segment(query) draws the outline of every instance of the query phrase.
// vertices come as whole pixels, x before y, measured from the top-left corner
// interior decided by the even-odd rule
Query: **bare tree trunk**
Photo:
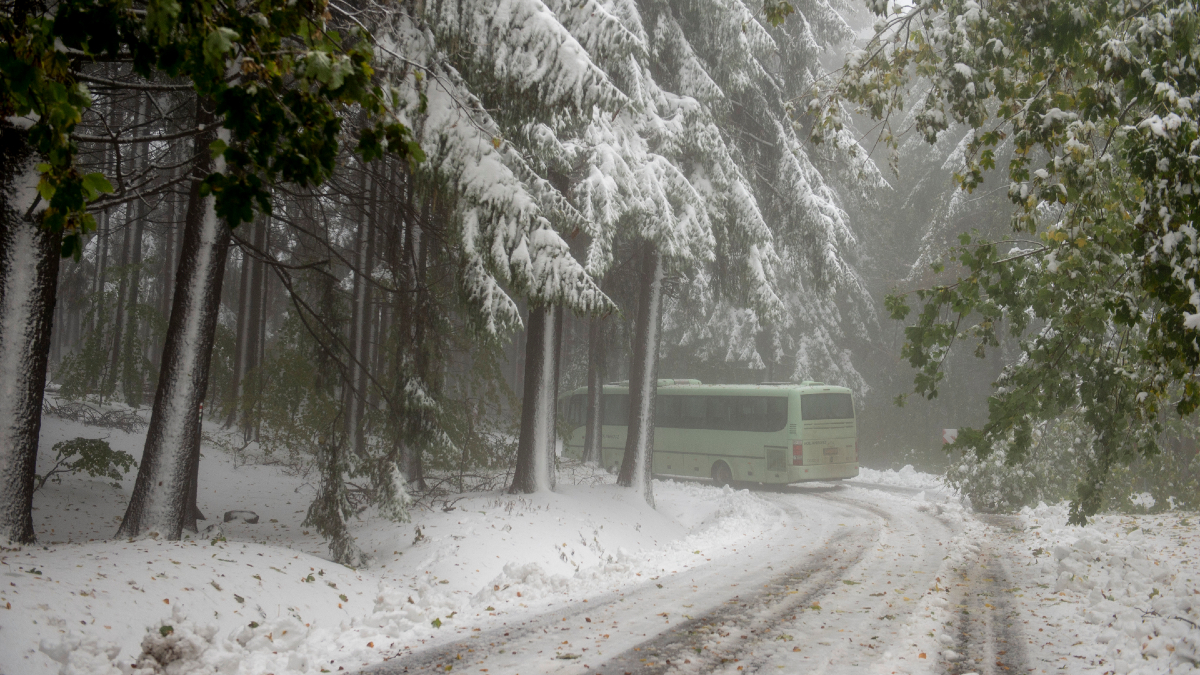
[[[121,380],[126,403],[132,407],[139,407],[142,401],[144,383],[138,375],[137,361],[138,355],[136,334],[138,329],[136,310],[140,294],[140,267],[142,259],[142,244],[144,232],[145,207],[139,199],[129,250],[131,268],[128,272],[128,290],[126,298],[124,338]]]
[[[35,218],[26,217],[34,203],[39,176],[36,167],[37,159],[26,132],[0,120],[0,544],[31,544],[35,539],[32,518],[32,501],[45,381],[55,305],[62,233],[43,230]]]
[[[649,505],[654,506],[652,479],[652,459],[654,436],[654,414],[657,384],[657,359],[660,337],[663,267],[662,256],[651,242],[645,242],[639,284],[638,311],[630,367],[629,390],[629,411],[627,439],[618,480],[619,485],[639,489]]]
[[[521,426],[513,481],[509,489],[509,493],[528,493],[554,489],[556,476],[554,471],[555,407],[554,395],[556,388],[558,338],[555,329],[560,325],[556,315],[562,311],[554,305],[541,305],[530,309],[528,319]]]
[[[584,463],[597,466],[602,462],[603,430],[603,384],[605,376],[605,365],[606,353],[604,341],[604,317],[591,317],[589,324],[589,348],[587,405],[583,458]]]
[[[350,357],[347,364],[347,380],[344,397],[346,433],[354,453],[360,456],[366,453],[365,432],[363,423],[368,381],[366,370],[368,361],[370,332],[368,322],[371,295],[370,280],[373,268],[376,210],[374,206],[374,198],[377,193],[376,180],[363,166],[363,195],[366,207],[361,209],[362,218],[355,237],[356,247],[354,258],[354,282],[351,301]]]
[[[251,380],[252,392],[251,405],[242,413],[247,416],[248,426],[255,441],[259,440],[261,428],[261,417],[259,410],[264,384],[262,368],[265,360],[265,349],[270,277],[267,262],[258,259],[255,263],[256,274],[255,279],[257,284],[255,288],[257,303],[251,310],[259,317],[254,332],[254,351],[251,366],[255,377]],[[267,217],[259,234],[257,248],[265,255],[270,255],[272,219]]]
[[[185,514],[182,528],[191,532],[198,532],[196,521],[207,519],[199,509],[197,504],[198,492],[198,482],[199,462],[201,453],[199,447],[202,433],[203,415],[201,410],[199,416],[201,432],[196,435],[193,448],[190,453],[190,463],[188,467],[188,484],[185,502]]]
[[[105,289],[108,258],[109,226],[110,217],[107,209],[100,214],[100,222],[98,227],[96,272],[92,291],[96,294],[97,304],[92,319],[91,331],[100,330],[102,325],[103,293]]]
[[[116,311],[107,380],[102,395],[106,396],[111,392],[115,397],[117,385],[120,379],[127,403],[129,396],[129,384],[124,382],[124,376],[128,375],[125,357],[134,338],[133,329],[135,322],[132,316],[133,304],[128,301],[129,296],[137,297],[131,286],[132,281],[130,266],[136,258],[140,263],[142,224],[145,216],[143,199],[137,199],[134,203],[126,206],[126,223],[123,229],[122,246],[118,264],[121,270]],[[135,145],[132,170],[135,175],[140,172],[146,159],[147,144]],[[147,118],[148,99],[142,96],[134,122],[139,124]]]
[[[251,254],[243,249],[239,272],[240,282],[239,286],[233,370],[228,393],[231,405],[224,423],[226,428],[238,422],[240,416],[243,382],[246,371],[247,359],[246,351],[250,326],[249,298],[251,286]],[[245,225],[240,235],[249,237],[253,240],[258,223],[250,223]]]
[[[123,537],[156,536],[172,540],[179,539],[185,526],[195,528],[187,501],[200,431],[199,408],[205,396],[220,301],[220,291],[230,238],[229,228],[215,213],[215,197],[200,195],[200,182],[213,166],[206,149],[216,136],[210,104],[199,106],[198,122],[207,124],[212,131],[196,136],[196,151],[198,157],[192,182],[172,311],[163,352],[162,366],[144,451],[133,493],[117,536]]]
[[[412,276],[409,324],[412,328],[412,342],[413,366],[416,377],[423,387],[429,385],[429,347],[426,343],[426,330],[428,326],[429,299],[426,284],[430,243],[424,235],[423,227],[430,223],[434,197],[428,194],[422,203],[420,220],[406,231],[408,256],[415,265]],[[410,484],[421,490],[427,490],[423,472],[423,447],[406,439],[403,445],[401,461]],[[419,435],[424,424],[424,411],[410,412],[407,426],[409,440]]]
[[[176,249],[177,241],[176,233],[177,229],[176,219],[177,213],[177,198],[173,193],[167,197],[168,207],[163,239],[163,250],[159,278],[159,313],[167,319],[171,308],[172,290],[177,253]]]
[[[112,340],[110,346],[109,361],[100,395],[102,399],[115,393],[120,369],[121,346],[125,324],[125,314],[126,298],[128,291],[128,279],[127,270],[131,233],[128,221],[123,231],[117,262],[120,272],[118,283],[117,299],[112,329]]]

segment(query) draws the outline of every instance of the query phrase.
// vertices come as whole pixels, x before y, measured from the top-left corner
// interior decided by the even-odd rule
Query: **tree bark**
[[[243,250],[241,260],[239,273],[240,281],[239,287],[233,370],[228,394],[231,404],[224,425],[227,428],[238,422],[240,418],[243,382],[247,367],[248,356],[247,351],[250,322],[249,300],[251,291],[252,259],[250,253]],[[246,224],[247,231],[240,234],[250,236],[252,241],[259,223]]]
[[[555,330],[559,323],[556,316],[561,310],[553,305],[541,305],[530,309],[528,319],[521,425],[514,476],[509,493],[531,493],[543,490],[554,490],[556,477],[554,469],[555,409],[554,395],[556,387],[558,341]]]
[[[426,340],[426,333],[431,323],[432,303],[426,283],[433,239],[426,236],[424,228],[430,225],[436,193],[425,196],[422,202],[420,220],[409,229],[408,255],[415,264],[412,286],[409,323],[412,327],[412,340],[413,368],[418,382],[425,387],[430,386],[432,347]],[[401,461],[410,485],[422,491],[427,489],[423,471],[423,445],[405,440]],[[408,439],[420,438],[424,434],[426,426],[426,411],[418,409],[409,413],[408,426]]]
[[[362,184],[365,207],[360,209],[361,219],[355,240],[356,244],[354,259],[354,283],[352,291],[350,354],[344,400],[347,437],[355,454],[363,457],[366,451],[365,429],[363,421],[366,405],[368,382],[366,367],[368,363],[370,330],[369,322],[371,297],[370,279],[373,269],[376,210],[373,203],[377,190],[376,182],[363,166],[363,177]]]
[[[55,304],[61,247],[61,232],[50,232],[40,228],[36,216],[26,217],[34,203],[38,178],[37,160],[26,131],[0,121],[0,543],[19,544],[32,543],[35,539],[32,518],[32,502],[42,407]]]
[[[96,275],[93,286],[93,291],[96,295],[95,307],[89,328],[93,331],[101,330],[103,326],[102,311],[103,303],[103,294],[105,290],[107,278],[108,248],[110,224],[109,210],[105,210],[101,213],[98,226]]]
[[[230,236],[229,226],[216,215],[214,196],[200,196],[200,182],[213,166],[207,150],[216,133],[210,132],[196,136],[196,157],[172,308],[162,359],[162,366],[145,446],[134,490],[118,533],[122,537],[155,536],[172,540],[179,539],[185,526],[195,528],[187,502],[195,453],[199,448],[200,421],[199,410],[205,396],[220,301],[220,293]],[[215,131],[211,111],[202,106],[197,120]]]
[[[264,380],[261,368],[265,360],[265,349],[270,277],[268,263],[258,259],[255,263],[255,294],[256,304],[252,305],[251,312],[259,317],[254,332],[254,351],[249,366],[255,377],[249,382],[253,388],[252,392],[251,405],[243,411],[247,421],[247,438],[252,434],[255,441],[259,440],[261,428],[260,401],[263,391]],[[270,255],[272,221],[269,217],[265,217],[255,246],[265,255]]]
[[[125,322],[121,380],[125,401],[131,407],[141,407],[144,383],[138,373],[137,362],[139,355],[136,338],[138,326],[136,310],[140,297],[140,289],[142,253],[142,244],[144,232],[145,210],[144,206],[139,199],[129,250],[128,288],[124,316]]]
[[[132,311],[138,294],[133,284],[140,281],[140,276],[135,275],[129,265],[140,263],[142,226],[145,218],[145,203],[143,199],[139,199],[126,207],[126,219],[122,240],[122,247],[119,259],[120,277],[107,381],[102,396],[111,393],[115,398],[119,381],[126,400],[129,404],[130,384],[124,380],[131,375],[128,368],[133,349],[136,322]],[[147,159],[148,143],[135,145],[132,170],[134,174],[140,173]],[[142,96],[133,122],[140,125],[148,115],[148,98]]]
[[[583,456],[583,463],[591,465],[598,465],[602,462],[603,432],[603,383],[605,376],[606,351],[604,341],[604,317],[591,317],[589,323],[589,351],[586,411],[586,421]]]
[[[653,244],[645,242],[639,284],[638,310],[630,367],[629,390],[629,417],[626,445],[617,484],[640,490],[648,504],[654,505],[652,481],[652,459],[654,436],[654,417],[657,382],[658,351],[661,330],[663,262],[661,254]]]
[[[120,371],[121,344],[124,338],[126,298],[128,291],[128,274],[129,250],[131,235],[129,224],[127,221],[122,234],[117,263],[119,270],[118,291],[112,330],[112,341],[110,346],[109,361],[100,395],[102,399],[110,395],[115,395]]]

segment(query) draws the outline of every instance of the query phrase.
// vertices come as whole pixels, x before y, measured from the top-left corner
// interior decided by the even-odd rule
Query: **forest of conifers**
[[[200,3],[151,8],[176,22],[141,21],[122,3],[74,3],[48,10],[45,31],[66,46],[63,72],[40,66],[80,93],[79,118],[66,124],[72,175],[42,165],[41,204],[26,204],[37,161],[20,141],[46,153],[36,113],[7,123],[10,238],[39,213],[66,214],[60,241],[7,247],[7,298],[38,288],[49,294],[45,374],[59,398],[153,410],[138,482],[121,534],[176,536],[195,527],[194,496],[202,414],[269,452],[306,457],[320,467],[322,487],[310,519],[336,542],[359,489],[380,502],[400,501],[431,474],[500,472],[516,491],[552,485],[556,393],[563,388],[629,378],[636,398],[653,388],[660,348],[674,373],[746,380],[822,377],[867,390],[847,350],[874,321],[872,302],[854,262],[859,254],[846,203],[885,182],[849,133],[815,153],[793,104],[821,75],[820,51],[851,38],[849,23],[825,3],[774,25],[745,3],[550,3],[519,1],[232,7]],[[624,468],[621,480],[649,488],[647,462]],[[64,193],[73,174],[86,208],[58,206]],[[36,428],[10,434],[36,446]],[[71,255],[51,264],[50,247]]]
[[[485,477],[524,492],[553,485],[557,393],[628,379],[631,410],[645,410],[658,376],[744,382],[813,379],[849,386],[860,395],[860,432],[888,453],[934,445],[940,428],[981,423],[991,383],[1021,349],[1017,341],[988,340],[983,360],[960,359],[965,376],[944,385],[942,398],[901,416],[888,403],[912,378],[899,358],[901,334],[876,314],[889,290],[931,283],[930,267],[960,232],[1007,233],[1013,208],[1003,190],[962,192],[950,175],[978,169],[972,117],[899,145],[890,174],[876,166],[857,120],[837,103],[844,126],[822,119],[813,100],[869,18],[837,2],[757,3],[740,0],[453,0],[224,3],[6,0],[1,312],[0,358],[5,537],[27,542],[26,507],[45,381],[58,398],[152,410],[138,481],[120,534],[177,537],[196,528],[195,495],[203,419],[236,431],[240,443],[318,466],[320,487],[308,520],[331,539],[338,559],[354,559],[343,523],[364,498],[403,518],[407,495],[449,475]],[[620,480],[652,498],[646,454],[651,420],[635,414]]]

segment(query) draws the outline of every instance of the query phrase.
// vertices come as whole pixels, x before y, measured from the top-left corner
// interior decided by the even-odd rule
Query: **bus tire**
[[[733,478],[731,470],[727,464],[722,461],[717,461],[712,465],[711,474],[714,485],[718,487],[723,487],[732,484]]]

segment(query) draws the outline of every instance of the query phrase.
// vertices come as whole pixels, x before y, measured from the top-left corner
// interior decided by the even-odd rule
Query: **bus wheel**
[[[713,464],[711,472],[713,483],[718,487],[723,487],[732,484],[733,479],[731,470],[726,463],[721,460]]]

